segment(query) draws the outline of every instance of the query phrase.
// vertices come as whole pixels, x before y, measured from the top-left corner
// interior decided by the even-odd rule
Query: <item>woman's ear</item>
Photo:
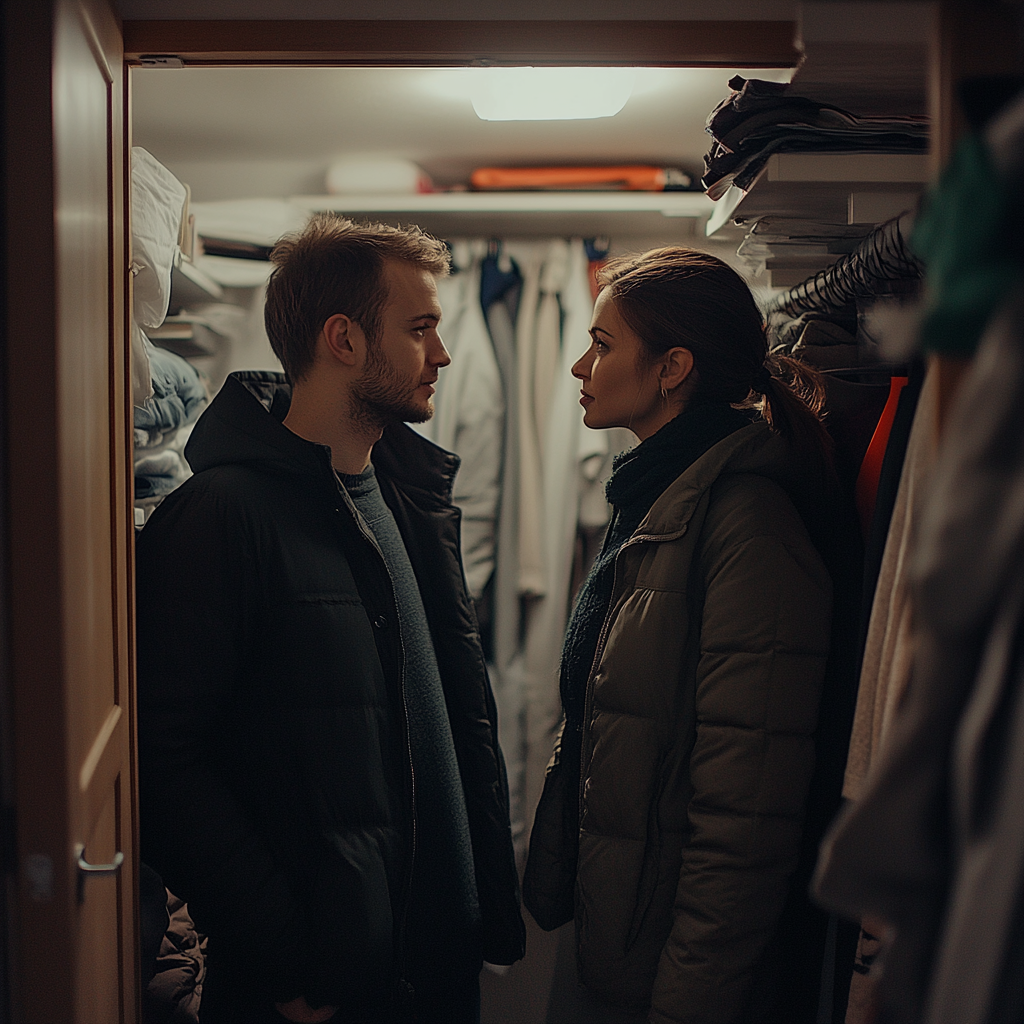
[[[659,372],[659,388],[671,392],[689,378],[694,368],[694,361],[692,353],[688,348],[676,347],[669,350],[663,357]]]

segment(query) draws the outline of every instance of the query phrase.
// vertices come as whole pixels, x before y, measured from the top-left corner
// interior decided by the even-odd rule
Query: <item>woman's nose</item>
[[[584,380],[589,378],[591,361],[589,358],[589,350],[574,364],[571,370],[572,375],[579,379]]]

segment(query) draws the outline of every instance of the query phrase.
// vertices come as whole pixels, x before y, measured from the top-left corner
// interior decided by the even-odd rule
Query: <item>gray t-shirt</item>
[[[470,943],[463,951],[471,956],[477,951],[480,916],[466,806],[437,662],[421,592],[394,516],[385,503],[372,464],[361,474],[338,476],[377,541],[386,562],[395,589],[405,661],[404,677],[416,791],[417,829],[415,863],[407,926],[407,949],[428,956],[434,949],[447,960],[457,951],[450,947]]]

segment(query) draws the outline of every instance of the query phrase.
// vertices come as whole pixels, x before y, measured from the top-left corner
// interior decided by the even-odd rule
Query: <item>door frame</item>
[[[135,780],[130,428],[127,421],[127,258],[124,188],[127,181],[122,89],[125,82],[119,22],[109,0],[51,0],[34,4],[5,4],[2,30],[5,143],[2,416],[0,464],[0,567],[3,587],[0,630],[0,781],[4,893],[3,944],[7,983],[0,1014],[3,1020],[67,1020],[86,1011],[73,1009],[83,992],[76,970],[93,977],[76,950],[105,955],[108,947],[91,939],[98,927],[108,945],[120,1019],[138,1019],[136,859],[137,807]],[[61,456],[73,408],[59,374],[65,334],[59,312],[62,229],[57,221],[59,125],[70,123],[55,93],[69,25],[107,88],[107,120],[104,135],[89,136],[106,150],[107,256],[106,292],[93,311],[105,309],[106,415],[96,416],[110,445],[104,472],[88,490],[96,537],[105,537],[99,572],[68,567],[66,524],[85,511],[69,504]],[[112,712],[95,732],[79,729],[77,670],[96,663],[80,644],[82,636],[103,638],[110,627]],[[77,843],[90,843],[89,832],[109,809],[114,831],[103,838],[126,854],[117,878],[89,883],[84,912],[77,896]],[[91,634],[78,607],[70,612],[67,596],[88,593],[78,580],[99,578],[109,573],[111,590],[93,606],[101,610]],[[94,862],[111,856],[100,849],[84,851]],[[96,917],[96,898],[102,894],[105,915]],[[108,784],[114,794],[108,801],[99,794]]]
[[[404,66],[570,65],[593,66],[620,65],[702,67],[795,67],[800,61],[796,22],[785,20],[720,21],[432,20],[337,20],[303,21],[287,20],[127,21],[123,23],[125,60],[137,65],[150,55],[171,55],[189,66],[257,65]]]
[[[125,226],[130,247],[131,68],[152,64],[152,57],[171,58],[170,66],[200,66],[450,67],[504,65],[654,66],[677,67],[797,67],[801,60],[797,22],[780,20],[730,21],[387,21],[376,20],[266,21],[127,21],[121,23],[124,47],[125,159]],[[130,658],[133,674],[135,664],[134,631],[132,627]],[[134,588],[128,622],[134,623]]]

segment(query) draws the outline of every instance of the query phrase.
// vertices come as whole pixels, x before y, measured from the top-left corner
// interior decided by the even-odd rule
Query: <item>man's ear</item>
[[[693,354],[688,348],[676,347],[669,350],[663,357],[663,361],[659,370],[659,387],[667,391],[672,391],[689,378],[694,368]]]
[[[324,324],[319,338],[330,357],[346,366],[357,366],[365,355],[365,337],[359,325],[345,314],[334,314]]]

